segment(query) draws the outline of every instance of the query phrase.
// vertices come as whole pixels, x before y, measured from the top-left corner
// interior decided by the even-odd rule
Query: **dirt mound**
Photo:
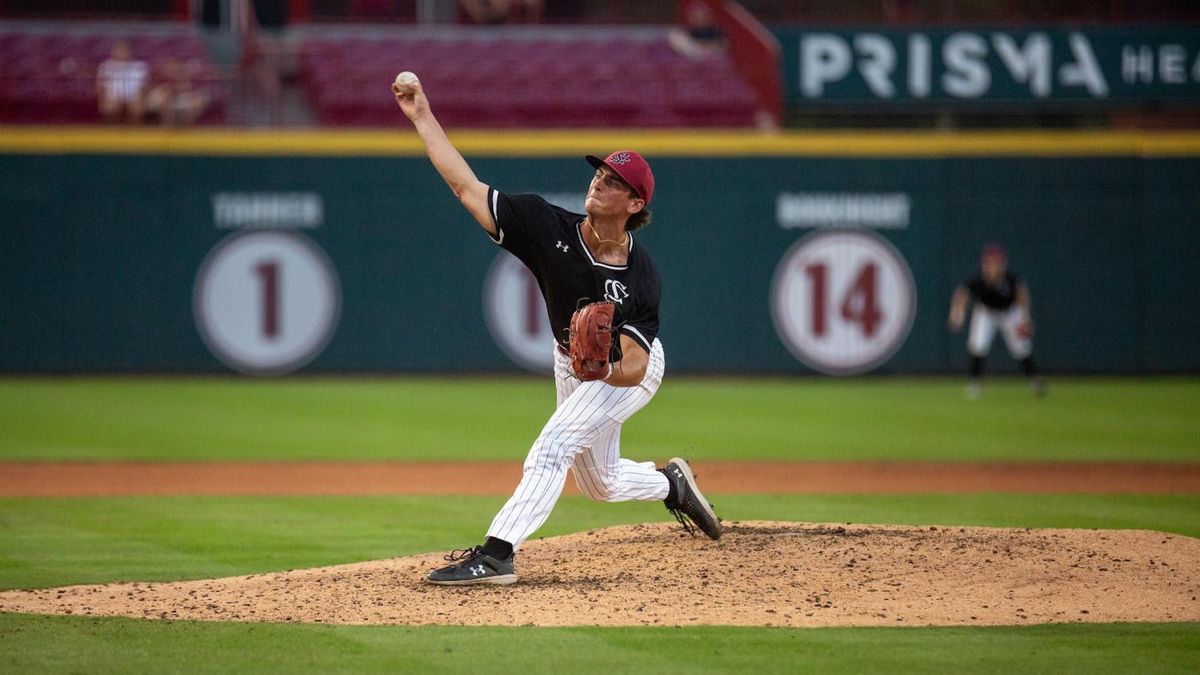
[[[728,522],[726,535],[717,542],[685,536],[672,524],[623,526],[528,542],[517,559],[521,583],[507,587],[444,588],[422,584],[423,572],[442,563],[440,554],[221,579],[168,583],[128,583],[0,592],[0,611],[177,619],[365,624],[559,625],[689,625],[712,624],[795,626],[868,625],[966,625],[1136,621],[1200,621],[1200,540],[1152,531],[817,525],[779,522]]]

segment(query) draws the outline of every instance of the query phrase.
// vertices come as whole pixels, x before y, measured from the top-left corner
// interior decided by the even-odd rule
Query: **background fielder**
[[[1030,309],[1031,303],[1029,291],[1023,281],[1008,268],[1007,254],[1001,245],[993,243],[984,247],[981,255],[980,270],[957,287],[952,298],[948,324],[951,331],[957,332],[962,328],[969,299],[975,300],[968,336],[967,348],[970,355],[968,397],[978,397],[986,358],[998,329],[1003,334],[1006,345],[1012,357],[1019,361],[1036,394],[1044,395],[1044,385],[1032,357],[1033,324]]]
[[[505,248],[530,269],[542,291],[555,341],[555,375],[558,406],[529,451],[519,486],[491,523],[484,544],[446,556],[451,564],[428,574],[427,581],[438,584],[515,583],[514,557],[523,542],[546,521],[560,495],[569,469],[583,494],[601,501],[662,500],[690,532],[692,523],[715,540],[722,533],[717,518],[697,487],[687,463],[677,457],[660,470],[651,462],[639,463],[620,457],[620,426],[651,400],[661,383],[665,367],[663,347],[657,336],[660,281],[649,255],[630,232],[647,223],[655,180],[648,164],[635,151],[614,152],[605,159],[587,157],[595,170],[585,201],[586,216],[555,207],[536,195],[507,195],[480,182],[441,129],[415,76],[403,72],[391,87],[398,104],[415,127],[435,168],[495,243]],[[596,301],[610,301],[616,308],[611,366],[588,382],[570,368],[568,327],[577,308]]]

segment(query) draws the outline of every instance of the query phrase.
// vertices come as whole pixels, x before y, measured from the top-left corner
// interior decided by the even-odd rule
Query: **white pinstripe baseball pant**
[[[991,309],[977,303],[973,310],[968,335],[968,351],[972,356],[986,357],[991,347],[997,328],[1001,331],[1011,356],[1018,361],[1029,357],[1032,352],[1032,341],[1028,334],[1021,331],[1026,320],[1024,311],[1016,304],[1005,310]]]
[[[555,374],[557,394],[557,408],[534,443],[524,463],[523,476],[513,495],[494,518],[487,535],[509,542],[516,549],[545,522],[561,494],[568,469],[573,469],[576,482],[582,493],[595,500],[615,502],[633,500],[650,501],[666,499],[669,491],[667,478],[657,470],[653,462],[636,462],[620,457],[620,433],[622,424],[651,400],[661,384],[665,366],[663,349],[659,340],[654,339],[646,374],[639,386],[615,387],[601,381],[581,382],[570,375],[570,359],[555,347]]]

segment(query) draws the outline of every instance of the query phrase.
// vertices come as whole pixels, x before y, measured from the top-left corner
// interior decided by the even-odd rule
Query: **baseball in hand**
[[[403,71],[398,74],[395,79],[395,84],[402,86],[412,85],[418,82],[417,76],[412,71]]]

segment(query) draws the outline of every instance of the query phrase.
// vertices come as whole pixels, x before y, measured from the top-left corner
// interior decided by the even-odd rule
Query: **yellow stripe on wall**
[[[634,149],[649,156],[943,157],[948,156],[1045,156],[1052,157],[1119,156],[1200,157],[1200,132],[1082,131],[1033,131],[895,132],[849,131],[822,132],[788,131],[773,134],[745,131],[615,130],[499,131],[451,131],[451,138],[464,155],[500,157],[519,156],[551,157],[606,153],[618,149]],[[192,156],[420,156],[424,152],[418,137],[401,119],[395,131],[302,130],[296,131],[208,129],[165,129],[98,127],[0,127],[0,154],[158,154]]]

